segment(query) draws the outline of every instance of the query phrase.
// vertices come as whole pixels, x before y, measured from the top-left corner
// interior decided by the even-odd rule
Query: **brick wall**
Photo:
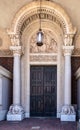
[[[2,66],[11,72],[13,72],[13,58],[11,57],[0,57],[0,65]]]
[[[80,67],[80,57],[73,57],[71,58],[72,72],[72,104],[77,104],[77,90],[76,79],[75,74],[76,70]]]

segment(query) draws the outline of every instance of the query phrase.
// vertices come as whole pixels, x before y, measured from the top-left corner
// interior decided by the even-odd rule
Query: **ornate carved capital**
[[[15,34],[9,34],[11,40],[12,46],[19,46],[20,44],[20,40],[19,35]]]
[[[67,55],[71,55],[74,48],[74,46],[63,46],[63,50],[64,56]]]
[[[13,52],[14,57],[15,55],[19,55],[19,57],[22,53],[22,47],[20,46],[10,46],[10,50],[14,51]]]
[[[73,38],[74,34],[66,34],[64,37],[64,45],[67,46],[71,46],[73,41]]]

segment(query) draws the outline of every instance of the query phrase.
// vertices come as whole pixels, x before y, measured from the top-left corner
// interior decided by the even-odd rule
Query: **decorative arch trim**
[[[56,24],[60,24],[58,23],[62,24],[63,28],[62,28],[65,35],[67,34],[71,34],[74,35],[76,31],[76,30],[73,26],[71,21],[69,17],[62,7],[59,5],[51,1],[49,1],[43,0],[42,3],[42,12],[43,14],[47,14],[53,16],[55,18],[56,16],[57,21],[60,21]],[[33,15],[38,13],[40,7],[39,6],[39,1],[34,1],[32,2],[31,2],[26,5],[19,10],[16,14],[12,22],[11,27],[12,28],[8,29],[8,34],[15,34],[19,35],[22,27],[26,20],[27,19],[31,18],[32,15],[33,17]]]

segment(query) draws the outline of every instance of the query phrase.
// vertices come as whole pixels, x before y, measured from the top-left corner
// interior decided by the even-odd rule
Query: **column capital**
[[[21,56],[22,52],[22,46],[10,46],[10,50],[14,51],[13,52],[14,57],[16,55],[17,55]]]
[[[70,55],[70,57],[74,48],[74,46],[63,46],[63,50],[64,56],[66,55]]]
[[[9,34],[11,40],[12,46],[19,46],[20,44],[20,38],[18,34]]]
[[[73,41],[74,34],[65,34],[64,37],[64,45],[67,46],[71,46]]]

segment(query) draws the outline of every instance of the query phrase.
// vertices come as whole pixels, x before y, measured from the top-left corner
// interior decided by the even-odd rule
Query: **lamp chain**
[[[40,31],[41,29],[41,1],[43,0],[40,0]]]

